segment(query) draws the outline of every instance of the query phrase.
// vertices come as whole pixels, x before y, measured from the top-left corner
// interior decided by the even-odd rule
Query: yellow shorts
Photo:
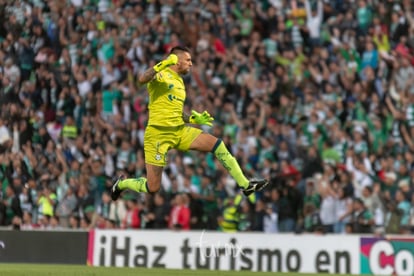
[[[168,151],[171,149],[177,149],[181,151],[188,151],[192,143],[202,132],[202,130],[197,128],[185,125],[174,127],[152,126],[147,126],[144,136],[144,147],[145,161],[146,163],[158,166],[164,166],[167,164],[166,160]]]

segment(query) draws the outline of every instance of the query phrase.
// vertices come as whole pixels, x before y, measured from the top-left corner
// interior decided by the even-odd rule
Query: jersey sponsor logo
[[[184,100],[180,98],[175,95],[171,94],[167,94],[169,95],[167,96],[169,100],[169,101],[174,102],[172,101],[177,100],[183,102],[184,102]]]

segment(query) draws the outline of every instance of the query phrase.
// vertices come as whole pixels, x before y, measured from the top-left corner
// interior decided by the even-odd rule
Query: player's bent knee
[[[159,183],[155,184],[148,183],[148,192],[151,193],[155,193],[159,191],[160,189],[160,185]]]
[[[155,193],[159,191],[160,189],[160,187],[153,188],[149,187],[148,189],[149,191],[147,192],[151,193]]]

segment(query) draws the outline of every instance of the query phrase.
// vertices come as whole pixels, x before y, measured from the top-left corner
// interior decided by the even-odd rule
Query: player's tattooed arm
[[[140,85],[142,85],[151,81],[157,73],[153,68],[148,68],[143,74],[139,76],[138,80]]]
[[[185,123],[189,123],[190,119],[190,116],[192,115],[187,114],[184,112],[183,111],[182,117]]]

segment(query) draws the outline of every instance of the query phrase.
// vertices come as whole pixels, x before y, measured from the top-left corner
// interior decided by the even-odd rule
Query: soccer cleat
[[[111,189],[111,197],[113,201],[116,201],[119,197],[122,191],[118,186],[119,182],[123,180],[125,177],[122,175],[121,175],[115,179]]]
[[[265,179],[251,179],[247,188],[244,189],[243,192],[245,196],[248,196],[255,192],[260,191],[266,187],[269,183],[269,181]]]

